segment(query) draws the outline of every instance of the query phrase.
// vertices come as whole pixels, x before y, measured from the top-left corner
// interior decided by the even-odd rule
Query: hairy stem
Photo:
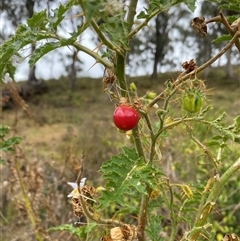
[[[216,201],[224,186],[228,181],[236,172],[240,170],[240,156],[225,172],[219,180],[216,180],[216,182],[214,184],[210,194],[207,200],[207,202],[211,202],[210,201],[214,202]]]
[[[222,11],[220,11],[219,16],[220,14],[221,21],[224,25],[232,37],[236,34],[235,33],[229,24],[227,20]],[[237,39],[235,43],[235,45],[237,48],[240,53],[240,43],[238,39]]]
[[[155,16],[160,13],[164,11],[165,10],[159,9],[156,10],[151,14],[147,17],[146,18],[146,19],[133,30],[127,35],[127,38],[131,38],[139,32],[143,27],[147,26],[148,22]]]

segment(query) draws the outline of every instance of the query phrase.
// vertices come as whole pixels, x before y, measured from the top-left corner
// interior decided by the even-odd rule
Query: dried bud
[[[205,20],[205,18],[203,17],[196,17],[191,21],[191,25],[195,32],[196,32],[202,36],[202,37],[206,37],[207,35],[207,26]]]

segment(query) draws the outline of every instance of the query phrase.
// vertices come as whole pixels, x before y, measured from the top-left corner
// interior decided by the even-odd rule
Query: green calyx
[[[205,97],[204,93],[199,89],[197,88],[192,88],[194,89],[189,89],[184,91],[182,95],[181,100],[182,108],[188,112],[191,113],[195,113],[200,111],[204,103]]]

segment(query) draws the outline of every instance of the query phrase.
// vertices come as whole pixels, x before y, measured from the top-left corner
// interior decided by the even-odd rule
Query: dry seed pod
[[[137,241],[137,231],[135,226],[131,225],[125,225],[122,227],[116,227],[111,229],[110,232],[110,236],[112,240],[117,241]]]
[[[111,239],[115,241],[115,240],[118,241],[126,241],[124,237],[123,233],[120,227],[115,227],[110,230],[110,235]]]
[[[202,37],[206,37],[207,35],[207,26],[205,20],[205,18],[203,17],[196,17],[191,21],[191,25],[195,32],[196,32],[202,36]]]
[[[221,240],[224,241],[239,241],[240,240],[238,236],[234,233],[230,234],[225,235],[223,239]]]
[[[78,198],[73,197],[71,200],[73,211],[75,216],[78,217],[82,217],[83,215],[83,211],[80,203]]]

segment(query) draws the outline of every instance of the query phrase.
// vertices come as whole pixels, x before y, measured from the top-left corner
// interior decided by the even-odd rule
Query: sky
[[[69,64],[69,62],[66,58],[63,58],[64,54],[70,54],[72,49],[65,47],[58,50],[53,51],[46,55],[36,63],[36,74],[37,78],[46,79],[57,79],[62,76],[67,74],[65,69],[64,64]],[[93,58],[82,52],[77,56],[84,62],[81,66],[82,70],[80,74],[81,77],[87,76],[95,78],[103,76],[103,66],[99,64],[95,64],[95,60]],[[28,66],[28,58],[23,59],[16,59],[15,62],[17,69],[15,76],[15,80],[18,81],[26,80],[28,76],[29,67]],[[96,45],[92,40],[92,34],[91,30],[86,30],[81,37],[81,44],[91,49],[95,49]],[[152,64],[151,63],[143,68],[138,68],[132,75],[138,75],[151,74]],[[179,57],[182,62],[192,58],[191,56],[188,56],[188,51],[184,52],[184,54],[181,50],[173,52]],[[0,13],[0,30],[6,27],[6,16]],[[196,5],[197,7],[193,15],[194,16],[198,13],[201,1],[197,1]],[[29,53],[29,49],[24,49],[22,52],[23,56],[28,56],[30,52]],[[63,36],[67,36],[67,32],[63,30],[59,32]],[[142,11],[141,3],[138,7],[137,12]],[[131,69],[127,69],[128,74],[131,75]],[[64,59],[64,63],[60,60]],[[176,45],[176,50],[179,49]]]

